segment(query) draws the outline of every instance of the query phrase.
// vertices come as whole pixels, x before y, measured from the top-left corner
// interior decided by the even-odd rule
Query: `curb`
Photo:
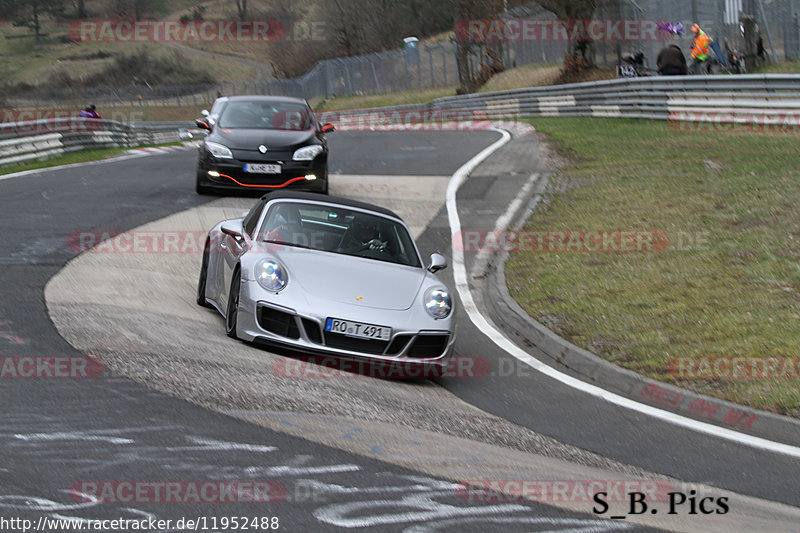
[[[501,250],[491,255],[482,275],[469,277],[478,287],[481,299],[492,321],[520,348],[531,354],[530,347],[535,347],[549,357],[544,363],[567,370],[576,377],[646,405],[669,411],[689,418],[790,445],[800,446],[800,420],[744,406],[697,393],[648,378],[613,364],[590,352],[573,344],[530,317],[507,292],[504,268],[509,253]],[[518,230],[535,209],[540,198],[541,185],[534,188],[513,216],[509,225]]]

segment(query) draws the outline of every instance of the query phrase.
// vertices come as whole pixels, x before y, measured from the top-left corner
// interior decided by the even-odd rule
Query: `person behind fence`
[[[692,31],[694,34],[690,54],[692,61],[689,67],[689,71],[693,74],[699,74],[707,64],[709,57],[709,46],[710,40],[707,34],[695,23],[692,27]]]
[[[102,118],[100,114],[96,111],[96,106],[92,103],[79,113],[79,117],[86,118],[93,118],[98,119]]]
[[[686,75],[688,71],[687,64],[685,57],[679,46],[675,44],[669,44],[660,51],[656,61],[659,74],[667,76],[672,75]]]

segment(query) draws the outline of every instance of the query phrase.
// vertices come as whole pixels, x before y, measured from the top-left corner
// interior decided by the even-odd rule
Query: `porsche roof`
[[[377,212],[401,220],[403,219],[391,210],[372,204],[355,200],[316,193],[290,190],[268,192],[260,198],[266,201],[270,201],[278,199],[291,199],[306,200],[333,204],[345,207],[352,207]]]
[[[281,102],[285,102],[307,104],[306,100],[302,98],[283,96],[259,95],[241,95],[237,96],[224,97],[230,102],[243,101],[258,101]]]

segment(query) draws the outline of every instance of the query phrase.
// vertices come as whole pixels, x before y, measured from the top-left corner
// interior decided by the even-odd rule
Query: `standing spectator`
[[[710,40],[707,34],[695,23],[692,27],[692,31],[694,34],[690,55],[692,59],[689,69],[692,74],[698,74],[702,71],[702,67],[706,66],[709,55],[709,46]]]
[[[688,71],[687,62],[679,46],[675,44],[670,44],[661,50],[657,58],[657,66],[659,74],[664,75],[686,75]]]

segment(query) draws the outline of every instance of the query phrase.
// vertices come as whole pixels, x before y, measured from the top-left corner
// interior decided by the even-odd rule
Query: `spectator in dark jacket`
[[[93,104],[84,109],[79,113],[79,117],[88,118],[95,118],[99,119],[102,118],[96,110],[96,106]]]
[[[661,50],[657,58],[657,66],[659,74],[664,75],[686,75],[688,71],[686,60],[679,46],[675,44],[670,44]]]

